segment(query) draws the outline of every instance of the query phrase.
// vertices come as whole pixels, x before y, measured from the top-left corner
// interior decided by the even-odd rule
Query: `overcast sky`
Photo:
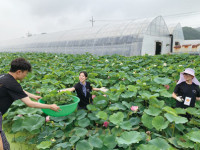
[[[90,21],[93,15],[95,21],[93,26],[97,26],[111,22],[123,20],[127,20],[161,16],[159,15],[163,16],[167,24],[176,23],[180,22],[182,26],[200,27],[200,0],[0,0],[0,41],[10,39],[23,37],[27,35],[27,33],[35,34],[46,33],[72,29],[87,27],[91,27],[92,25]]]

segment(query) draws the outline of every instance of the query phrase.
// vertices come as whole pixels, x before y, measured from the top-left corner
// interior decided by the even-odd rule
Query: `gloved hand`
[[[185,100],[181,97],[183,96],[177,96],[176,99],[177,101],[182,102]]]
[[[101,90],[99,91],[106,92],[109,90],[104,87],[103,87],[99,89]]]

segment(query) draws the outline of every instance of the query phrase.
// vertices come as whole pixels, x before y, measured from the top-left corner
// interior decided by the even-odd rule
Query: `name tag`
[[[185,97],[184,105],[186,105],[190,106],[191,98],[189,97]]]

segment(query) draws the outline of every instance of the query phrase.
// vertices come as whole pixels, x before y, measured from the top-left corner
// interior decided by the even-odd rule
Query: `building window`
[[[180,45],[180,42],[175,42],[175,45],[178,46]]]

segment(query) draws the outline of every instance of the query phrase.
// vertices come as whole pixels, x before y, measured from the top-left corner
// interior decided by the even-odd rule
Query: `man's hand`
[[[36,100],[38,100],[42,98],[41,96],[34,95],[32,98]]]
[[[176,99],[177,101],[182,102],[185,100],[181,97],[183,96],[177,96]]]
[[[50,107],[51,110],[59,112],[57,111],[61,110],[60,107],[55,104],[51,104]]]

